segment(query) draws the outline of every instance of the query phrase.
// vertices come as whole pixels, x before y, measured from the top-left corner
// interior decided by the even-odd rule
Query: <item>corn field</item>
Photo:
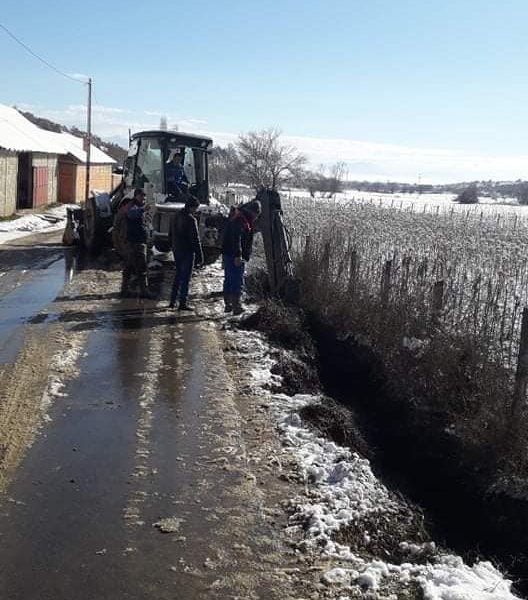
[[[291,234],[294,259],[300,264],[311,261],[312,271],[318,273],[320,290],[326,292],[329,306],[339,297],[342,302],[370,302],[372,306],[382,307],[402,320],[400,330],[408,338],[422,340],[431,335],[432,329],[456,335],[478,337],[486,351],[486,358],[513,371],[517,360],[522,310],[528,303],[528,222],[517,214],[486,213],[477,210],[465,211],[426,212],[414,209],[401,210],[397,203],[379,205],[355,200],[339,202],[290,197],[283,199],[285,220]],[[370,326],[384,327],[383,316]],[[368,323],[362,334],[369,336]]]

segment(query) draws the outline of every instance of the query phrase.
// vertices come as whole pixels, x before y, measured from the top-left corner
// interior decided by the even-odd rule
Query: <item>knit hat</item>
[[[252,214],[255,218],[259,216],[261,213],[261,205],[260,201],[256,200],[254,200],[241,207],[244,209],[248,212]]]
[[[197,208],[200,206],[200,202],[198,198],[194,196],[190,196],[186,199],[185,204],[185,208],[188,209]]]

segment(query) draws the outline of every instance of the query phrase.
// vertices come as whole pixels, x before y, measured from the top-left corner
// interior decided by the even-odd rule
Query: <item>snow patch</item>
[[[18,238],[26,236],[32,233],[57,231],[63,229],[65,225],[67,205],[62,205],[48,210],[44,213],[37,213],[29,214],[7,221],[0,221],[0,245]]]
[[[62,349],[53,356],[50,362],[47,385],[41,399],[40,408],[42,414],[42,418],[46,421],[51,420],[47,412],[56,398],[67,396],[64,392],[65,380],[76,372],[76,365],[81,353],[84,342],[84,336],[71,336],[66,339],[61,340]]]

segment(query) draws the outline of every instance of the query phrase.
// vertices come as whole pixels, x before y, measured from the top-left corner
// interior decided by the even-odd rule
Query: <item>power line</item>
[[[73,81],[80,84],[86,85],[86,82],[80,80],[65,73],[53,65],[37,54],[28,46],[14,35],[7,27],[0,23],[0,28],[4,30],[9,36],[29,53],[35,58],[54,71],[60,75]]]

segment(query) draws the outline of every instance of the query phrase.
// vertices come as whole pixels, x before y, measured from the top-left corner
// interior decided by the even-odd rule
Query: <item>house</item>
[[[83,149],[84,140],[71,134],[65,132],[49,134],[59,142],[66,152],[59,156],[58,171],[58,201],[63,203],[82,202],[85,198],[87,152]],[[91,144],[90,157],[90,190],[105,192],[110,192],[113,188],[112,172],[116,161],[96,147]]]
[[[86,152],[83,148],[83,140],[68,133],[54,133],[39,128],[13,108],[0,104],[0,217],[12,215],[17,209],[32,208],[57,202],[80,202],[85,198]],[[116,161],[91,144],[90,171],[90,189],[108,192],[112,190],[112,168]]]
[[[13,108],[0,104],[0,216],[10,216],[18,209],[35,207],[52,203],[57,201],[58,185],[58,156],[65,151],[60,145],[49,137],[47,132],[34,125]]]

